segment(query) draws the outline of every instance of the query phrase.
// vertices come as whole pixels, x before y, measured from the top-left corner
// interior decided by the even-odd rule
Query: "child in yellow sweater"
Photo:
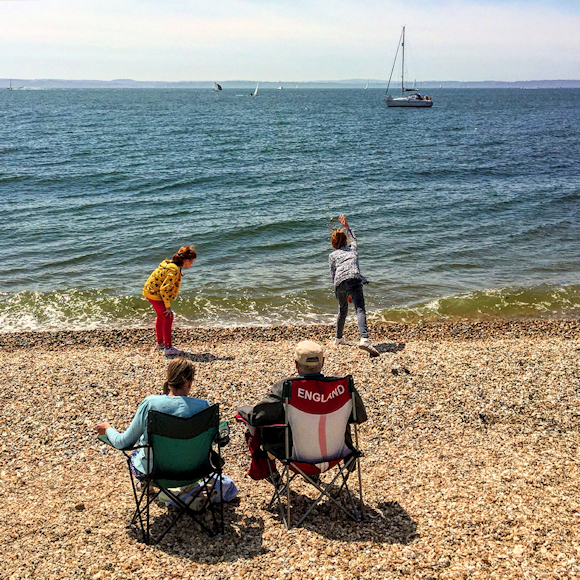
[[[166,356],[178,356],[184,354],[172,345],[172,325],[174,317],[170,304],[178,295],[182,277],[182,269],[189,269],[197,256],[193,246],[182,246],[172,259],[165,259],[150,275],[143,288],[143,295],[152,305],[157,315],[156,324],[157,345],[155,349],[162,350]]]

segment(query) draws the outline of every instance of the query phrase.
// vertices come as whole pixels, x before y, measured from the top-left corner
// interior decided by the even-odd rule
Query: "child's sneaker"
[[[380,356],[380,354],[372,345],[371,341],[367,338],[361,338],[359,345],[359,348],[368,352],[369,352],[370,356],[372,357],[376,357]]]
[[[162,342],[161,344],[157,344],[155,347],[155,350],[164,350],[165,348],[164,344]]]
[[[180,356],[184,354],[183,351],[179,350],[172,346],[172,347],[163,349],[163,352],[166,357]]]
[[[334,345],[335,346],[348,345],[344,338],[335,338]]]

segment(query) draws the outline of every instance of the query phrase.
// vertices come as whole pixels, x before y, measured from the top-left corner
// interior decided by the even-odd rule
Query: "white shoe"
[[[168,348],[164,348],[163,351],[164,355],[168,357],[179,356],[184,355],[183,351],[179,350],[172,346],[172,347]]]
[[[371,357],[375,357],[380,356],[380,353],[373,346],[371,342],[368,338],[361,338],[359,345],[359,348],[368,352],[370,352],[369,353]]]
[[[335,338],[334,345],[334,346],[347,345],[348,345],[344,338]]]

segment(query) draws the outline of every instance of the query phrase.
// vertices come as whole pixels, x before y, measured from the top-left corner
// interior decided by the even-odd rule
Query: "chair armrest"
[[[230,430],[229,425],[226,420],[219,423],[218,432],[216,436],[215,440],[219,447],[223,447],[227,445],[230,441]]]
[[[104,435],[98,435],[98,439],[108,445],[112,447],[113,447],[108,438],[106,434]]]

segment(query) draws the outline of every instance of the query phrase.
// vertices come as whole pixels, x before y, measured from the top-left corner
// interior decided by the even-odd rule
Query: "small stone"
[[[85,510],[85,506],[84,503],[79,503],[75,505],[75,510],[77,511],[81,511]]]

